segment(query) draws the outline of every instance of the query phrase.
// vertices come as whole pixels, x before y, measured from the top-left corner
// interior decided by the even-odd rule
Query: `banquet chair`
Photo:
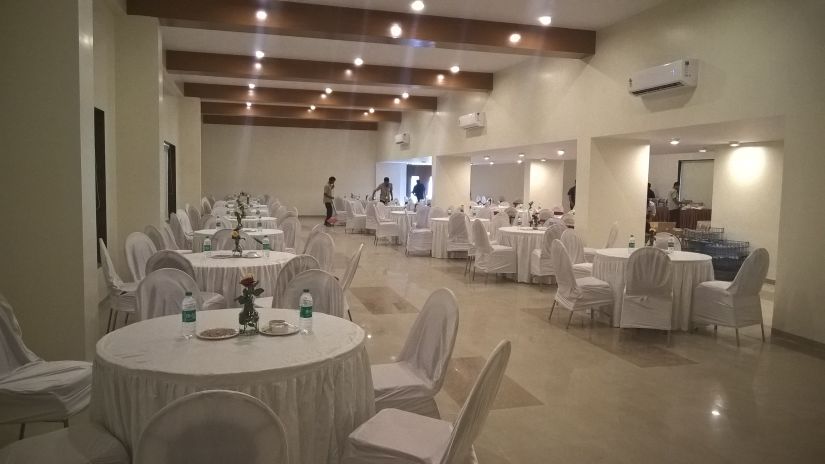
[[[584,258],[584,251],[583,244],[580,237],[571,229],[567,229],[562,234],[560,240],[564,245],[572,264],[575,277],[578,278],[592,276],[593,267],[593,263],[587,263]]]
[[[37,422],[61,422],[68,428],[68,419],[86,408],[89,404],[91,391],[92,367],[91,363],[80,361],[45,361],[28,349],[23,340],[21,330],[11,305],[4,296],[0,293],[0,424],[20,424],[19,439],[25,438],[26,423]]]
[[[473,221],[475,257],[473,269],[473,281],[477,270],[485,271],[485,284],[490,272],[498,274],[513,274],[517,272],[517,258],[516,253],[513,247],[501,245],[492,245],[482,222],[478,219]]]
[[[155,246],[157,250],[162,250],[167,249],[162,235],[159,229],[153,225],[147,225],[144,229],[144,234],[146,234],[150,239]]]
[[[335,217],[336,221],[335,224],[345,226],[349,217],[348,210],[346,205],[346,201],[342,198],[337,196],[333,199],[333,203],[335,210]]]
[[[193,232],[192,222],[190,221],[188,213],[183,209],[178,209],[176,213],[177,213],[177,217],[183,231],[187,239],[191,241],[192,236]]]
[[[175,241],[178,247],[181,248],[191,249],[192,245],[192,240],[191,236],[188,236],[182,224],[182,219],[177,213],[171,213],[169,217],[169,224],[172,230]]]
[[[160,250],[151,256],[146,264],[145,275],[148,275],[157,270],[165,268],[170,268],[177,269],[184,272],[194,280],[196,279],[193,266],[192,266],[191,262],[180,254],[172,250]]]
[[[287,216],[288,211],[286,207],[287,206],[280,205],[277,209],[273,214],[276,219],[276,223],[279,225],[283,224],[283,223]]]
[[[492,220],[493,213],[491,208],[487,206],[483,206],[485,207],[480,208],[476,214],[476,217],[484,219]]]
[[[465,214],[459,212],[455,212],[449,217],[448,224],[447,252],[469,252],[472,246],[469,240],[469,235],[467,225],[467,219]]]
[[[608,235],[604,248],[613,248],[617,239],[618,235],[618,222],[613,222],[609,230]],[[585,262],[592,263],[594,259],[596,249],[592,248],[584,247],[584,256]]]
[[[342,318],[344,317],[344,298],[341,284],[335,276],[325,271],[318,269],[313,269],[302,272],[289,281],[281,299],[281,307],[289,309],[299,309],[299,300],[304,289],[308,289],[313,298],[313,311],[323,313]]]
[[[324,232],[317,232],[307,244],[305,254],[315,257],[319,264],[321,269],[328,272],[332,272],[335,252],[335,244],[333,238],[328,234]]]
[[[212,206],[209,201],[208,198],[204,197],[201,200],[201,208],[204,215],[207,215],[212,213]]]
[[[345,231],[364,231],[366,228],[366,215],[363,210],[361,203],[357,201],[347,200],[345,204],[347,208],[348,214],[347,222],[345,226]]]
[[[669,344],[671,336],[673,311],[672,286],[672,269],[670,260],[667,254],[662,250],[650,247],[643,247],[631,253],[626,266],[626,281],[619,327],[624,328],[637,328],[667,330]]]
[[[569,227],[571,227],[575,225],[575,214],[571,211],[570,211],[561,216],[561,220]]]
[[[314,257],[307,255],[297,255],[286,262],[278,273],[272,293],[273,297],[256,298],[255,301],[257,307],[285,308],[282,298],[288,284],[295,276],[305,271],[315,269],[320,269],[320,265]]]
[[[211,214],[217,217],[225,217],[229,216],[229,211],[227,207],[225,206],[217,206],[212,209],[212,213]]]
[[[393,408],[438,419],[440,414],[434,398],[442,387],[456,340],[459,321],[459,311],[457,299],[452,291],[442,287],[431,294],[420,311],[395,362],[384,364],[376,364],[371,367],[375,396],[376,411],[389,408]]]
[[[201,225],[201,229],[213,229],[217,228],[217,218],[214,216],[210,215],[206,215],[202,217]]]
[[[224,250],[233,250],[235,245],[232,236],[234,229],[222,229],[215,232],[215,233],[211,238],[211,247],[213,251]],[[254,243],[254,239],[245,232],[241,231],[240,233],[241,241],[240,241],[242,249],[254,249],[254,246],[250,245],[250,244]]]
[[[163,222],[159,228],[164,244],[164,249],[169,249],[176,250],[181,248],[178,245],[176,240],[175,235],[169,223]]]
[[[297,217],[288,217],[281,221],[278,222],[284,234],[284,246],[286,252],[296,254],[296,242],[301,226]]]
[[[194,231],[201,223],[201,214],[195,206],[187,204],[186,207],[186,211],[191,227]]]
[[[357,251],[352,256],[349,261],[346,269],[340,281],[342,286],[342,291],[344,295],[344,303],[345,309],[350,320],[352,321],[352,315],[351,317],[350,307],[346,293],[349,289],[351,285],[359,265],[361,256],[365,245],[361,243]]]
[[[425,253],[430,254],[432,250],[433,233],[429,225],[430,208],[425,205],[420,205],[417,210],[414,224],[410,229],[407,235],[405,247],[405,254],[410,254]]]
[[[494,349],[475,381],[466,400],[453,423],[396,409],[383,409],[351,433],[344,451],[343,464],[423,463],[442,464],[478,463],[473,445],[483,428],[499,389],[509,360],[511,346],[509,341],[503,340]]]
[[[447,217],[448,216],[446,212],[443,208],[439,207],[432,207],[430,210],[429,217],[428,219]]]
[[[287,207],[287,213],[291,213],[294,214],[295,217],[299,217],[299,213],[297,207],[293,207]]]
[[[573,265],[565,247],[560,240],[553,240],[551,247],[551,256],[558,286],[548,319],[549,321],[557,304],[571,312],[565,329],[569,328],[574,311],[585,311],[590,310],[592,319],[594,309],[609,308],[612,321],[612,307],[614,300],[610,285],[606,282],[591,276],[579,278],[574,277]]]
[[[225,207],[227,206],[227,202],[224,200],[220,200],[214,201],[213,199],[212,204],[213,211],[216,208],[221,207]]]
[[[554,215],[552,210],[547,208],[542,208],[538,213],[539,220],[543,222],[553,217],[553,215]]]
[[[668,232],[659,232],[655,234],[654,241],[654,247],[659,249],[666,250],[668,249],[668,240],[673,239],[675,251],[681,251],[681,243],[679,239],[674,235]]]
[[[308,236],[303,249],[302,254],[307,254],[306,250],[309,245],[310,241],[312,240],[315,235],[322,231],[325,226],[322,224],[318,224],[312,228]]]
[[[135,313],[136,307],[136,291],[138,283],[134,282],[126,283],[121,280],[114,267],[106,245],[100,237],[98,241],[101,258],[102,269],[109,293],[108,300],[110,311],[107,326],[107,333],[115,328],[117,324],[117,317],[119,313],[125,313],[125,319],[124,324],[128,322],[129,315]]]
[[[499,228],[506,227],[510,226],[510,221],[508,216],[502,212],[498,214],[494,215],[491,221],[491,226],[490,237],[493,243],[498,243],[500,238],[499,235]]]
[[[102,426],[89,422],[75,424],[66,428],[17,441],[0,450],[0,463],[5,464],[21,463],[66,464],[130,464],[130,459],[128,453],[122,443]]]
[[[739,328],[752,325],[760,325],[763,343],[765,340],[764,327],[761,304],[760,291],[767,275],[770,259],[767,250],[763,248],[753,250],[745,260],[732,282],[718,281],[709,281],[701,283],[693,290],[692,321],[697,324],[713,324],[715,330],[717,326],[731,327],[735,329],[737,343],[739,347]]]
[[[186,463],[215,464],[237,463],[254,464],[289,463],[288,445],[285,428],[278,416],[262,401],[246,393],[224,390],[206,390],[184,396],[166,405],[151,418],[142,433],[135,449],[134,464],[182,464]]]
[[[370,217],[374,218],[374,222],[372,223],[375,227],[375,232],[374,245],[377,245],[379,239],[382,238],[400,237],[401,231],[399,225],[393,221],[389,220],[384,220],[377,214],[378,208],[386,208],[382,205],[371,204],[367,206],[367,229],[370,228],[371,221]]]
[[[145,277],[145,267],[146,263],[151,256],[158,251],[147,235],[141,232],[133,232],[126,237],[125,248],[127,263],[129,269],[133,277],[133,281],[138,282]]]
[[[227,303],[222,295],[215,293],[201,292],[193,278],[181,270],[168,268],[154,271],[141,281],[137,288],[137,320],[145,320],[157,317],[180,314],[182,302],[186,292],[191,292],[198,304],[199,310],[206,310],[223,309],[227,307]]]
[[[563,233],[568,230],[564,225],[554,224],[546,229],[543,239],[541,249],[532,250],[530,257],[530,274],[531,280],[536,277],[554,276],[555,274],[552,262],[552,253],[551,249],[553,240],[560,240]]]
[[[366,223],[365,228],[367,231],[367,233],[373,232],[374,233],[377,231],[379,222],[377,209],[374,202],[370,202],[366,207],[365,213],[366,215]]]

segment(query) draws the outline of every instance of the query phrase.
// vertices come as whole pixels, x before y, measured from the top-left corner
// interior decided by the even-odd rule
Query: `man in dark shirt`
[[[568,196],[570,208],[572,210],[573,210],[575,206],[576,186],[575,181],[574,179],[574,184],[568,191]]]
[[[416,185],[413,187],[412,192],[413,194],[417,199],[419,203],[424,200],[425,194],[425,187],[423,183],[421,183],[420,179],[416,179]]]
[[[651,183],[648,183],[647,197],[650,201],[650,199],[655,199],[656,197],[655,193],[654,192],[651,187]]]

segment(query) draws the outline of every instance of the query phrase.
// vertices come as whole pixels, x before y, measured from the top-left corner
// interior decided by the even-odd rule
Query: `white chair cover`
[[[137,316],[139,321],[163,316],[179,314],[181,310],[181,304],[187,292],[192,292],[192,296],[197,300],[199,310],[226,309],[226,300],[218,294],[208,294],[210,298],[205,301],[205,295],[199,290],[196,282],[186,273],[177,269],[160,269],[146,276],[137,287]]]
[[[286,219],[288,211],[289,210],[283,205],[278,207],[278,208],[274,213],[276,220],[278,225],[283,224],[284,219]]]
[[[343,198],[339,197],[334,197],[333,204],[335,208],[335,215],[336,221],[342,225],[345,225],[349,217],[347,202]]]
[[[576,279],[573,272],[573,267],[566,249],[560,240],[554,240],[551,246],[551,257],[558,286],[554,301],[571,311],[584,310],[610,305],[613,303],[613,293],[608,283],[593,277],[587,277]]]
[[[221,464],[233,463],[254,464],[288,463],[288,448],[284,426],[276,414],[258,399],[247,394],[233,391],[207,390],[185,396],[168,404],[154,415],[144,430],[135,451],[135,464],[180,464],[184,463]]]
[[[212,213],[212,206],[209,201],[208,198],[204,197],[201,200],[201,208],[204,215],[208,215]]]
[[[491,245],[482,221],[477,218],[473,223],[473,235],[475,243],[475,260],[474,267],[487,273],[504,273],[508,274],[517,272],[517,258],[514,248],[501,245]]]
[[[436,218],[446,217],[447,215],[446,211],[442,208],[438,207],[432,207],[429,214],[429,219]]]
[[[186,207],[186,212],[190,223],[190,227],[191,227],[193,231],[201,224],[201,215],[195,206],[187,204]]]
[[[225,206],[215,206],[213,209],[211,214],[215,216],[216,217],[225,217],[229,215],[229,209]]]
[[[733,281],[729,283],[722,281],[710,281],[699,284],[693,292],[692,320],[699,323],[719,325],[738,328],[751,325],[762,324],[763,320],[761,304],[759,293],[766,277],[770,260],[768,252],[763,248],[757,248],[745,260]]]
[[[22,338],[22,333],[11,306],[6,298],[0,293],[0,423],[20,423],[46,421],[62,421],[79,412],[90,403],[92,367],[90,363],[79,361],[44,361],[27,348]]]
[[[159,229],[153,225],[147,225],[144,229],[144,234],[146,234],[150,239],[155,246],[157,250],[163,250],[167,249],[162,235]]]
[[[574,226],[575,224],[575,215],[572,211],[566,213],[562,215],[561,219],[566,225],[570,226]]]
[[[227,202],[224,200],[219,200],[215,201],[210,199],[211,202],[212,200],[212,204],[213,212],[215,208],[221,207],[225,207],[227,206]]]
[[[345,231],[361,231],[366,229],[366,216],[363,212],[363,208],[360,202],[352,200],[348,200],[344,202],[347,208],[348,214],[347,222],[345,226]]]
[[[681,251],[681,244],[679,239],[674,235],[668,232],[658,232],[655,236],[654,243],[654,247],[659,249],[666,250],[668,249],[668,241],[672,238],[674,243],[674,247],[676,251]]]
[[[344,274],[341,279],[342,287],[342,291],[345,292],[348,290],[351,285],[358,268],[360,261],[361,256],[364,248],[363,242],[359,247],[357,251],[353,254],[349,261],[346,269]]]
[[[406,253],[410,254],[425,253],[430,254],[432,250],[433,233],[429,226],[429,220],[431,209],[427,206],[421,203],[418,207],[414,226],[408,232],[405,246],[406,248]]]
[[[191,249],[191,237],[188,237],[186,232],[182,224],[182,219],[175,213],[171,213],[169,219],[169,224],[173,232],[173,234],[177,247],[182,249],[185,248]]]
[[[277,275],[275,286],[272,290],[273,297],[256,298],[256,305],[260,307],[271,307],[276,308],[297,309],[286,306],[282,300],[288,284],[294,277],[305,271],[315,269],[320,269],[320,265],[314,257],[307,255],[298,255],[285,263]]]
[[[484,206],[477,211],[476,216],[476,217],[491,220],[493,215],[492,209],[488,206]]]
[[[577,278],[591,276],[593,269],[593,264],[586,261],[585,256],[583,242],[573,229],[567,229],[562,233],[561,240],[570,257],[573,264],[574,276]]]
[[[135,292],[137,287],[137,283],[124,283],[117,273],[114,267],[107,249],[103,240],[99,238],[98,242],[102,265],[102,269],[109,293],[110,317],[110,328],[112,312],[116,311],[121,312],[133,313],[136,308],[136,297]]]
[[[128,268],[132,274],[133,280],[137,282],[141,280],[145,277],[145,269],[146,263],[152,255],[158,251],[147,235],[141,232],[133,232],[126,237],[125,248]]]
[[[184,272],[195,280],[195,276],[194,269],[190,261],[177,252],[170,250],[160,250],[150,257],[146,264],[145,275],[148,275],[157,270],[167,268],[177,269]]]
[[[384,409],[354,431],[350,436],[344,455],[344,463],[388,464],[429,463],[447,464],[472,463],[478,462],[472,445],[483,428],[490,409],[498,392],[510,355],[510,342],[505,340],[496,347],[475,382],[454,424],[395,409]]]
[[[284,233],[284,245],[287,250],[294,253],[296,248],[296,240],[301,227],[297,217],[288,217],[283,220],[278,222],[278,223]]]
[[[545,221],[553,217],[553,211],[547,208],[543,208],[545,209],[541,209],[538,213],[539,219],[541,221]]]
[[[608,238],[605,244],[605,248],[614,248],[618,235],[619,228],[618,226],[618,222],[614,222],[611,226],[609,231]]]
[[[172,249],[174,250],[181,249],[177,242],[175,235],[172,228],[169,223],[163,223],[159,229],[161,233],[164,243],[164,249]]]
[[[217,222],[217,218],[211,215],[207,215],[202,218],[201,227],[203,229],[212,229],[216,228]]]
[[[193,233],[192,223],[190,220],[187,212],[182,209],[178,209],[176,213],[177,213],[177,217],[184,232],[189,239]]]
[[[303,249],[302,254],[307,254],[306,250],[315,235],[323,231],[321,230],[325,227],[322,223],[314,226],[311,230],[307,238]]]
[[[321,269],[328,272],[332,272],[335,252],[335,246],[333,238],[328,234],[324,232],[318,232],[309,240],[306,249],[305,254],[312,256],[318,261]]]
[[[59,464],[130,464],[130,458],[125,448],[118,440],[102,427],[93,423],[78,423],[66,428],[48,433],[42,434],[13,443],[0,451],[0,463],[7,464]]]
[[[620,327],[627,327],[671,330],[673,306],[672,296],[672,272],[670,260],[664,251],[650,247],[644,247],[633,252],[628,259],[626,270],[626,285],[621,315]]]
[[[372,365],[372,374],[375,391],[376,410],[394,408],[435,418],[440,418],[439,411],[433,397],[441,390],[455,342],[459,320],[458,302],[452,291],[446,288],[441,288],[432,293],[424,305],[409,333],[402,351],[394,363]]]
[[[466,251],[471,248],[471,244],[469,241],[469,235],[467,225],[467,218],[465,214],[457,212],[455,212],[449,217],[448,224],[448,230],[447,251]]]
[[[338,280],[334,275],[319,269],[314,269],[300,273],[288,283],[281,300],[281,307],[289,309],[299,309],[299,300],[304,289],[308,289],[313,298],[313,311],[344,318],[345,307],[342,288]]]
[[[376,204],[373,202],[367,205],[366,210],[366,229],[374,231],[378,229],[378,214]]]
[[[542,248],[531,251],[530,261],[531,275],[539,277],[542,276],[551,276],[555,275],[552,260],[552,242],[555,240],[560,240],[563,233],[567,230],[566,226],[558,224],[552,224],[546,229],[542,243]]]
[[[505,214],[500,212],[499,214],[494,215],[491,221],[491,227],[490,236],[493,241],[498,242],[500,237],[499,236],[499,229],[502,227],[506,227],[510,226],[510,222],[509,217]]]
[[[420,205],[416,211],[414,227],[416,229],[429,229],[430,207],[424,205]]]

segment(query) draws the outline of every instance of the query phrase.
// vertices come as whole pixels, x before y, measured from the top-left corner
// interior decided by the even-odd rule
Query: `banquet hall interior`
[[[825,457],[825,274],[822,270],[825,190],[822,136],[825,131],[825,0],[4,0],[0,5],[2,84],[0,184],[7,223],[0,231],[0,463],[489,463],[821,463]]]

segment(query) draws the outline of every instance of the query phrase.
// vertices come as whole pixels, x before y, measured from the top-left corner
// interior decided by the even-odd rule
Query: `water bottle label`
[[[203,249],[204,252],[207,252],[211,251],[211,245],[209,244],[204,244]]]
[[[194,310],[186,310],[182,311],[182,322],[185,323],[189,323],[196,322],[196,311]]]
[[[271,247],[269,243],[264,243],[263,246],[263,250],[271,250]]]
[[[312,307],[310,306],[303,306],[301,307],[300,308],[300,318],[311,318],[312,316]]]

